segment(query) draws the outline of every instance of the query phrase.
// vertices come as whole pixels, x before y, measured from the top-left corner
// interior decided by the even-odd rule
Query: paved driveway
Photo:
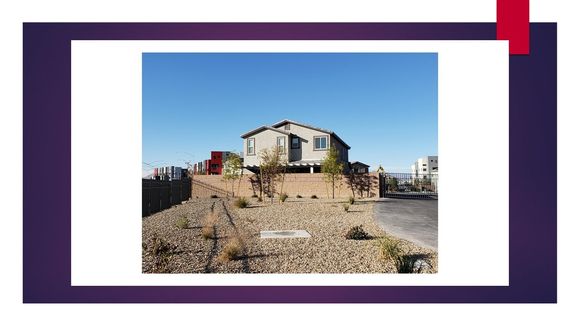
[[[377,202],[374,209],[374,217],[379,226],[388,233],[431,249],[437,250],[438,236],[438,200],[397,199],[385,198]]]

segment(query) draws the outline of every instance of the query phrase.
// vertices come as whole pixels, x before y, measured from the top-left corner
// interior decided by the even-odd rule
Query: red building
[[[204,168],[202,172],[202,174],[204,174],[209,175],[210,173],[210,168],[211,160],[204,160]]]
[[[209,169],[207,169],[208,173],[206,174],[215,175],[221,175],[223,170],[223,164],[227,159],[227,158],[230,153],[231,152],[223,151],[211,151],[210,164]]]
[[[194,165],[194,174],[201,175],[221,175],[223,172],[223,166],[231,152],[225,151],[211,151],[210,159],[200,162]]]

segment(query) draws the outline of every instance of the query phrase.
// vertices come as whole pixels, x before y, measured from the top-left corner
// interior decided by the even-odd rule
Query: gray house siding
[[[278,132],[267,129],[252,135],[248,137],[243,140],[244,148],[244,165],[249,166],[258,166],[260,163],[260,152],[265,149],[270,149],[277,145],[277,137],[285,137],[286,152],[287,154],[288,144],[288,136]],[[248,139],[254,139],[254,147],[255,145],[254,155],[248,154]]]
[[[314,136],[325,136],[330,139],[330,134],[307,128],[293,124],[290,124],[290,129],[288,130],[283,126],[278,127],[277,129],[287,132],[291,133],[293,137],[297,137],[300,138],[300,149],[291,150],[290,161],[309,160],[323,160],[326,154],[326,150],[314,150]]]
[[[291,162],[298,162],[295,166],[311,166],[315,165],[320,166],[320,162],[326,157],[329,147],[333,146],[338,149],[340,160],[345,163],[345,169],[348,169],[348,153],[349,147],[331,131],[305,125],[293,123],[292,121],[285,120],[271,127],[267,126],[261,127],[242,135],[244,147],[244,166],[260,166],[260,152],[266,149],[270,149],[277,145],[277,139],[282,136],[284,140],[285,157],[292,166]],[[326,149],[315,149],[315,139],[318,137],[325,137]],[[254,144],[255,150],[253,156],[248,153],[248,139],[254,139]],[[292,142],[294,138],[298,139],[299,148],[292,148]]]

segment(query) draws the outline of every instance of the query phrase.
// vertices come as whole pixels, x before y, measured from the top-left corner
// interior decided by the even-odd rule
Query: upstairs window
[[[300,147],[300,138],[296,137],[292,137],[291,144],[291,148],[294,149],[299,149]]]
[[[247,154],[250,155],[255,155],[255,138],[248,138],[247,143]]]
[[[284,130],[290,130],[290,124],[286,124],[284,127]]]
[[[328,136],[314,136],[314,150],[327,150],[328,148]]]
[[[283,136],[279,137],[277,137],[277,143],[278,149],[280,153],[285,153],[285,137]]]

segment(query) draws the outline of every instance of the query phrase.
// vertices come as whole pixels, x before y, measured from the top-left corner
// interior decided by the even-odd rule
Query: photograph
[[[334,273],[438,273],[438,57],[436,53],[142,53],[142,273]]]

